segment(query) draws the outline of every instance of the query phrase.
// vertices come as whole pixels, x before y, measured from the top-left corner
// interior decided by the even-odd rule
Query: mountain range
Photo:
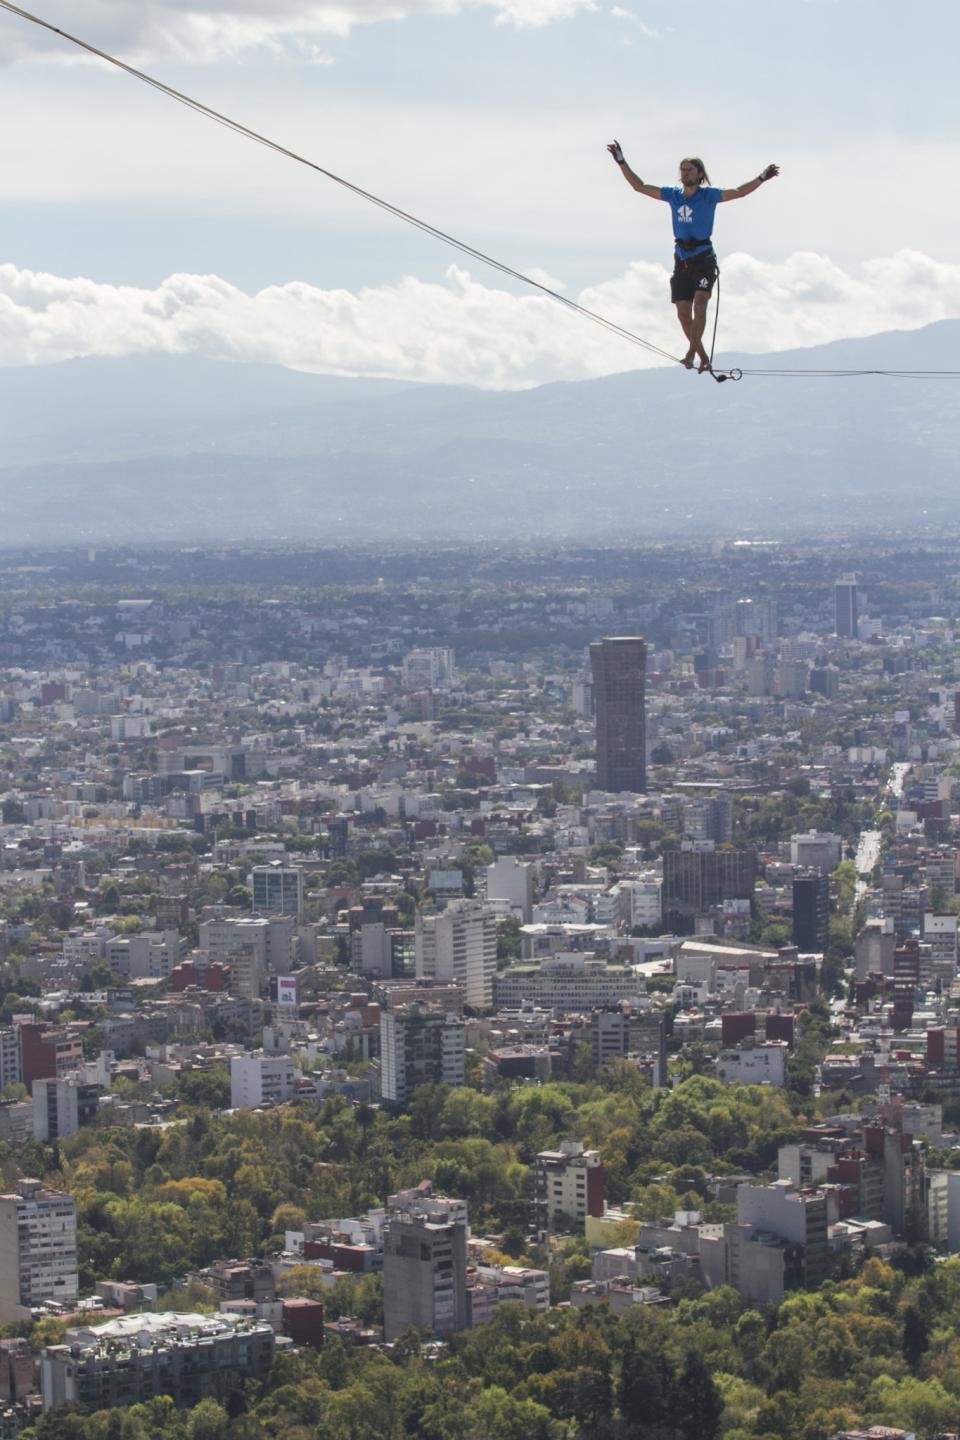
[[[6,544],[272,541],[298,543],[483,540],[645,541],[662,537],[810,535],[833,530],[937,530],[955,526],[959,496],[960,378],[750,376],[726,385],[671,367],[510,392],[309,375],[277,367],[171,356],[83,360],[3,371],[0,402],[0,531]],[[779,354],[723,356],[722,363],[750,369],[960,369],[960,320]]]

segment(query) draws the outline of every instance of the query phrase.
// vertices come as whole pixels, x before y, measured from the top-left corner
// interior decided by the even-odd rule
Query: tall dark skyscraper
[[[793,942],[801,951],[809,952],[825,951],[829,941],[830,882],[829,875],[820,871],[808,870],[795,875],[792,888],[793,904]]]
[[[645,745],[645,671],[647,648],[643,639],[638,637],[605,638],[590,646],[596,716],[597,754],[597,782],[600,789],[613,792],[625,791],[645,792],[647,787]]]
[[[835,634],[841,638],[858,638],[857,580],[854,576],[847,576],[835,583]]]

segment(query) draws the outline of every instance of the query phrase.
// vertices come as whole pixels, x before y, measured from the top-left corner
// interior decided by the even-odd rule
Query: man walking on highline
[[[618,141],[607,146],[632,189],[653,199],[666,201],[671,207],[675,245],[675,263],[671,281],[671,298],[688,343],[688,349],[682,363],[690,370],[698,358],[700,374],[710,370],[710,362],[702,343],[710,296],[718,274],[717,258],[712,244],[712,231],[717,203],[745,197],[779,174],[779,166],[771,163],[755,178],[733,189],[722,190],[711,186],[702,160],[696,157],[683,158],[679,167],[680,186],[661,186],[643,183],[626,161]]]

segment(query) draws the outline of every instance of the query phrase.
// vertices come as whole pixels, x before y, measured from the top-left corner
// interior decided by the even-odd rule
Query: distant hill
[[[309,541],[546,538],[643,540],[666,534],[795,534],[839,527],[898,528],[955,526],[960,498],[960,381],[865,378],[751,377],[725,385],[672,368],[512,392],[312,376],[273,367],[170,357],[141,357],[3,370],[0,388],[0,530],[7,544],[276,538]],[[775,355],[722,357],[744,367],[960,368],[960,320]]]

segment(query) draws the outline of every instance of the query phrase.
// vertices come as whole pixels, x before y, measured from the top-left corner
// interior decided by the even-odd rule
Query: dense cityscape
[[[0,963],[4,980],[0,1021],[0,1436],[40,1440],[307,1440],[713,1440],[933,1440],[956,1435],[960,1413],[960,579],[952,536],[797,542],[726,541],[699,546],[311,550],[249,546],[7,551],[0,567]]]

